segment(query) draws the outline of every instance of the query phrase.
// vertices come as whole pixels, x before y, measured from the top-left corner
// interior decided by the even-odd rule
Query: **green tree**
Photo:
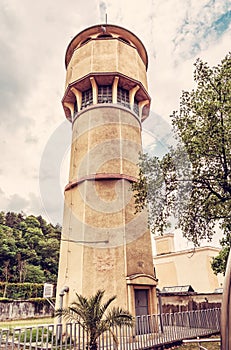
[[[25,268],[25,277],[24,282],[40,283],[44,283],[46,280],[44,274],[44,272],[40,266],[33,265],[31,264],[27,264]]]
[[[26,223],[28,227],[33,228],[40,228],[40,223],[38,219],[32,215],[31,215],[27,217],[26,216],[25,223]]]
[[[7,212],[5,216],[5,225],[12,228],[15,227],[20,224],[20,222],[24,220],[24,214],[20,213],[19,214],[12,212]]]
[[[41,258],[41,260],[40,264],[43,270],[47,281],[51,283],[56,283],[57,280],[58,270],[59,252],[60,241],[58,239],[54,238],[49,238],[49,236],[43,240],[39,242],[39,254]]]
[[[215,274],[221,273],[225,276],[225,272],[228,258],[231,245],[231,237],[229,233],[228,235],[221,240],[220,243],[222,247],[221,251],[219,252],[218,256],[214,257],[211,264],[213,270]]]
[[[0,273],[3,281],[8,282],[9,282],[12,276],[13,276],[13,272],[12,267],[15,260],[16,252],[17,254],[17,249],[14,236],[13,233],[13,229],[4,225],[0,225]]]
[[[105,291],[98,290],[95,295],[88,299],[76,293],[77,300],[71,304],[68,308],[64,309],[60,309],[56,310],[56,316],[63,316],[65,320],[78,323],[80,325],[81,325],[88,335],[88,349],[93,350],[97,350],[97,340],[100,335],[107,331],[108,331],[112,334],[115,344],[117,344],[117,338],[112,329],[113,326],[123,326],[121,325],[133,326],[133,318],[131,314],[127,311],[120,308],[116,308],[114,307],[108,310],[109,305],[117,298],[114,296],[110,298],[104,303],[102,303],[102,299]]]
[[[59,225],[54,226],[48,223],[40,216],[36,218],[35,216],[31,215],[27,216],[21,213],[7,212],[9,213],[0,212],[0,281],[15,282],[22,282],[36,281],[40,282],[47,281],[55,283],[57,278],[59,254],[59,249],[61,233],[61,229]]]
[[[5,225],[5,214],[2,210],[0,213],[0,223],[1,225]]]
[[[161,159],[144,155],[142,156],[139,180],[133,186],[138,211],[149,204],[150,223],[154,230],[163,232],[169,223],[171,216],[175,217],[175,225],[181,228],[184,236],[193,241],[195,245],[199,245],[201,239],[210,239],[219,226],[225,236],[230,236],[231,218],[231,106],[231,54],[229,53],[217,66],[211,68],[199,58],[195,64],[194,80],[197,86],[191,92],[183,91],[180,101],[180,107],[178,111],[174,111],[171,117],[174,130],[178,144],[173,148]]]

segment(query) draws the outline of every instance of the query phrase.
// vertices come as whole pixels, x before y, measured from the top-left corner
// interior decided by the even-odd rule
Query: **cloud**
[[[100,1],[99,3],[100,19],[103,24],[105,21],[106,16],[105,18],[105,16],[107,12],[107,7],[105,2],[104,1]]]
[[[10,196],[8,203],[8,210],[16,211],[16,212],[20,211],[24,211],[28,206],[29,201],[21,196],[17,194],[13,194],[15,195]]]
[[[38,141],[39,141],[37,137],[31,135],[27,135],[25,139],[25,143],[34,144],[38,143]]]
[[[225,31],[229,29],[231,21],[231,10],[222,14],[217,20],[212,23],[211,28],[212,29],[215,31],[218,37],[224,33]]]
[[[53,220],[62,222],[63,188],[67,180],[67,175],[61,180],[60,170],[65,151],[61,145],[71,145],[71,125],[65,121],[61,100],[64,93],[65,75],[64,57],[67,46],[72,38],[79,32],[87,27],[105,21],[105,12],[107,12],[108,22],[122,26],[135,33],[143,41],[149,56],[149,65],[148,72],[149,92],[152,98],[151,108],[156,118],[149,117],[143,129],[147,128],[149,137],[155,136],[154,146],[147,141],[148,146],[156,151],[160,151],[160,144],[169,143],[169,136],[166,125],[170,124],[169,117],[173,109],[177,109],[182,88],[188,91],[193,85],[192,70],[196,55],[216,65],[229,48],[230,40],[230,17],[231,5],[228,0],[184,0],[168,0],[164,1],[146,0],[141,12],[140,2],[129,0],[84,0],[68,0],[68,9],[66,0],[60,0],[54,5],[52,1],[32,2],[31,0],[9,1],[3,0],[0,4],[0,54],[2,58],[0,62],[0,102],[1,106],[0,129],[1,170],[0,175],[2,194],[0,200],[1,209],[15,208],[21,205],[25,210],[42,211],[43,196],[47,197],[44,208]],[[64,121],[66,130],[58,133],[54,143],[52,136]],[[49,152],[43,157],[47,146],[52,146]],[[44,193],[41,195],[39,187],[42,183]],[[160,131],[165,129],[164,136]],[[70,167],[66,162],[65,168]]]
[[[215,42],[229,28],[231,20],[231,5],[229,1],[217,2],[224,5],[222,6],[214,6],[214,1],[205,1],[199,5],[192,1],[189,6],[185,8],[185,12],[180,24],[177,29],[176,34],[173,40],[174,44],[174,53],[178,55],[180,60],[196,56],[200,51],[208,48],[208,46]]]
[[[144,151],[152,156],[156,156],[161,157],[169,151],[169,146],[173,146],[176,142],[173,136],[173,132],[171,124],[162,117],[151,110],[149,117],[143,122],[142,127],[142,142]]]
[[[28,215],[32,214],[35,215],[41,215],[51,222],[55,223],[61,223],[62,211],[60,204],[56,204],[51,202],[50,208],[47,208],[53,213],[53,217],[54,221],[50,220],[50,217],[44,209],[40,197],[31,192],[27,196],[23,196],[18,193],[14,193],[13,195],[7,196],[0,187],[0,209],[6,212],[11,211],[19,212],[23,212]]]

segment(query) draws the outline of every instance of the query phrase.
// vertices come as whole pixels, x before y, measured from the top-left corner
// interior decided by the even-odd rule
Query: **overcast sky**
[[[154,145],[157,149],[158,139],[164,148],[169,138],[169,116],[173,110],[178,108],[181,90],[190,90],[193,86],[193,64],[198,56],[212,65],[217,65],[230,49],[231,29],[231,0],[145,0],[141,1],[129,0],[106,1],[88,0],[42,0],[38,1],[24,0],[0,0],[0,6],[0,86],[1,90],[0,99],[1,112],[0,125],[0,210],[9,211],[22,211],[28,214],[43,215],[50,221],[62,223],[63,189],[68,180],[68,148],[70,144],[71,124],[65,120],[61,104],[64,91],[65,72],[64,59],[66,48],[72,38],[86,27],[105,22],[105,12],[109,23],[125,27],[136,34],[146,46],[149,58],[148,78],[149,86],[149,93],[152,97],[151,116],[144,126],[145,134],[145,146]],[[160,135],[159,129],[165,130],[165,135]]]

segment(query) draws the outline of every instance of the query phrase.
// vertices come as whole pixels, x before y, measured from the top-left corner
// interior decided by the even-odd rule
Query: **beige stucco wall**
[[[162,235],[164,236],[157,236],[155,237],[156,253],[158,255],[160,255],[164,253],[170,253],[175,251],[174,240],[174,234],[170,233],[166,234]]]
[[[166,286],[176,286],[191,285],[195,291],[200,293],[212,292],[222,284],[222,276],[216,276],[213,272],[210,264],[213,257],[217,255],[220,249],[209,247],[203,247],[194,249],[176,252],[169,254],[164,254],[154,257],[154,263],[158,280],[159,280],[158,285],[160,289]]]
[[[69,180],[70,182],[88,175],[104,173],[109,174],[115,173],[120,174],[125,174],[131,176],[138,176],[138,169],[137,165],[141,148],[141,143],[140,124],[133,114],[128,112],[118,106],[103,107],[93,106],[84,110],[75,121],[73,125],[72,142],[70,170]]]
[[[92,40],[86,44],[76,49],[73,54],[67,69],[66,82],[66,87],[75,81],[79,80],[85,76],[90,72],[95,73],[119,73],[129,77],[137,81],[141,82],[145,89],[147,89],[146,67],[138,53],[135,47],[126,44],[114,38],[110,39],[104,40]]]
[[[128,307],[126,277],[135,274],[144,274],[153,275],[152,255],[150,233],[147,229],[146,213],[134,214],[134,201],[130,189],[130,182],[123,180],[87,181],[82,183],[65,193],[65,208],[63,226],[62,241],[58,289],[60,290],[64,285],[68,285],[70,289],[68,302],[73,298],[76,292],[91,296],[97,288],[103,288],[109,296],[113,294],[117,294],[118,305]],[[94,197],[94,192],[100,193]]]

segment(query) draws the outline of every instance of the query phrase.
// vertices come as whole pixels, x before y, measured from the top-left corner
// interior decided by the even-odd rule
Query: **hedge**
[[[0,282],[0,298],[4,298],[18,300],[24,300],[32,298],[42,298],[43,296],[43,292],[44,284],[32,283],[12,283]]]

